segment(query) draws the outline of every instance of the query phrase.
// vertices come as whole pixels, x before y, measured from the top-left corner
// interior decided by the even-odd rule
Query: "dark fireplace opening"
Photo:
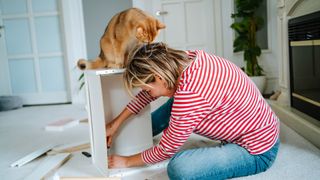
[[[302,112],[311,116],[320,121],[320,11],[314,13],[299,17],[290,19],[288,23],[289,43],[290,74],[290,86],[291,106],[296,109]]]

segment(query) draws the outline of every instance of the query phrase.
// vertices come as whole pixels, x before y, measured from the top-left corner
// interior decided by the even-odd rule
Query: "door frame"
[[[65,65],[65,71],[67,76],[66,79],[69,93],[71,100],[72,104],[85,104],[85,90],[79,90],[79,84],[78,79],[82,72],[78,69],[76,65],[79,58],[83,58],[87,59],[87,51],[85,37],[85,33],[83,11],[83,7],[82,0],[59,0],[59,4],[61,9],[62,24],[65,53],[65,60],[66,58]]]
[[[9,85],[7,86],[0,85],[0,95],[8,95],[12,94],[11,86],[9,76],[9,66],[8,61],[4,61],[4,59],[7,59],[7,54],[5,53],[1,53],[0,56],[0,82],[4,82],[2,83]],[[4,29],[2,20],[0,18],[0,26],[2,26],[0,29],[0,38],[5,38],[4,34]],[[7,52],[5,44],[5,39],[4,40],[0,40],[0,49],[4,51],[5,52]],[[0,10],[0,15],[1,13],[1,8]]]
[[[87,58],[86,44],[85,40],[84,23],[82,3],[82,0],[58,0],[58,4],[60,13],[61,13],[60,17],[61,33],[62,46],[65,52],[63,56],[64,60],[64,69],[66,77],[67,100],[73,103],[78,104],[83,104],[85,101],[85,96],[83,91],[79,91],[79,84],[78,79],[81,73],[76,67],[77,60],[80,58]],[[1,60],[0,63],[0,81],[5,83],[8,85],[0,87],[0,95],[12,95],[12,91],[10,81],[9,66],[8,61]],[[0,43],[0,48],[5,50],[5,44]],[[0,57],[1,59],[7,59],[6,54],[5,57]],[[0,29],[0,33],[4,33],[3,29]],[[5,42],[5,39],[2,41],[0,42]],[[2,38],[6,38],[4,36]]]

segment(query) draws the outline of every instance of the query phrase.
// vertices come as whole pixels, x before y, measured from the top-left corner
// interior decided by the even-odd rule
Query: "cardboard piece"
[[[56,121],[50,123],[45,126],[45,130],[48,131],[62,131],[68,128],[75,126],[79,124],[79,120],[71,118],[63,118],[61,119],[60,119]]]

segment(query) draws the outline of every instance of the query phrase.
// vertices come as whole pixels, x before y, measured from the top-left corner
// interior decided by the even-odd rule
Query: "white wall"
[[[132,7],[132,0],[109,1],[101,0],[82,0],[83,4],[83,9],[85,29],[86,40],[88,59],[93,59],[99,55],[100,51],[100,45],[99,43],[100,39],[103,34],[108,23],[114,15],[124,10]]]
[[[82,8],[82,4],[81,0],[69,0],[67,1],[61,1],[62,12],[63,16],[63,22],[65,43],[67,63],[67,80],[69,84],[69,91],[71,98],[72,104],[84,104],[85,100],[85,95],[83,91],[79,91],[79,84],[78,79],[81,73],[76,67],[77,60],[79,57],[83,57],[87,56],[85,40],[84,35],[84,29]]]
[[[320,10],[320,1],[318,0],[303,0],[303,2],[302,0],[294,10],[290,16],[293,17],[297,17],[312,13]]]
[[[64,22],[64,26],[66,29],[66,42],[68,65],[68,81],[70,85],[70,89],[71,99],[73,104],[85,104],[86,100],[85,93],[85,88],[79,89],[81,82],[77,81],[82,72],[76,67],[77,61],[79,58],[92,59],[98,56],[100,52],[100,47],[99,42],[110,19],[117,13],[125,9],[132,7],[132,0],[123,0],[114,2],[101,0],[69,0],[67,1],[62,1],[63,5]]]

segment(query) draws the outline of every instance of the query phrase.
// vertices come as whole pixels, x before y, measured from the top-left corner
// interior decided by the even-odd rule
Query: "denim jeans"
[[[279,138],[273,147],[265,153],[257,155],[252,155],[244,148],[236,144],[231,143],[215,147],[206,147],[186,150],[176,153],[170,160],[167,169],[168,175],[170,179],[202,179],[200,180],[226,179],[256,174],[267,170],[273,163],[276,158],[280,142]],[[162,132],[168,125],[170,117],[171,109],[173,102],[173,97],[167,101],[167,102],[152,113],[152,122],[153,134],[154,136]]]

